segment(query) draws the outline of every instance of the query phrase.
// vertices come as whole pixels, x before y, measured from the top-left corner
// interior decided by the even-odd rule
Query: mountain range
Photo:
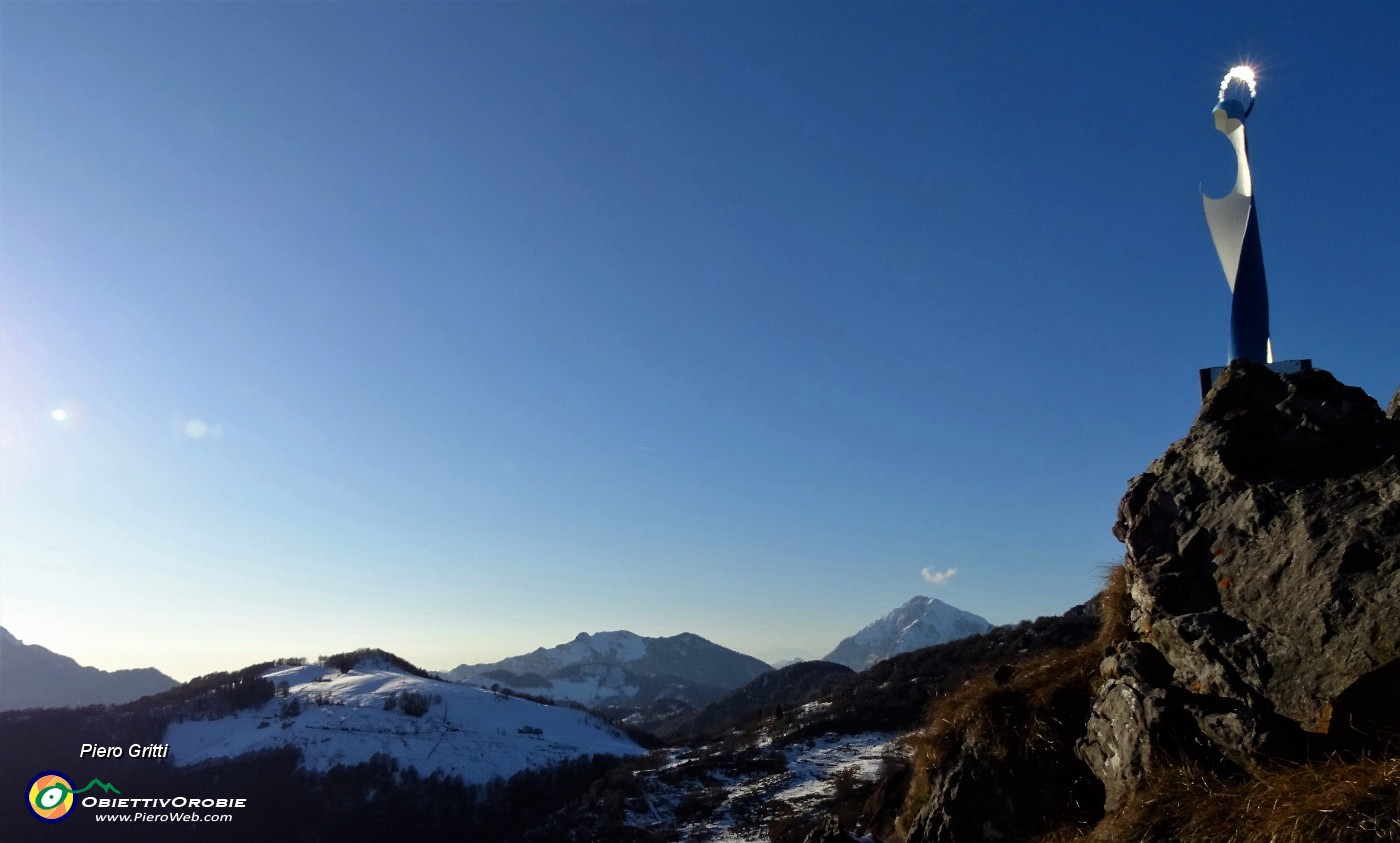
[[[570,642],[487,664],[464,664],[442,674],[445,679],[483,687],[502,687],[525,693],[574,702],[592,707],[607,706],[641,707],[662,701],[674,701],[691,707],[707,703],[772,669],[764,662],[713,643],[697,635],[684,633],[668,637],[644,637],[625,630],[592,634],[581,633]]]
[[[72,658],[55,653],[41,646],[24,643],[0,626],[0,672],[4,673],[0,686],[0,710],[48,707],[72,707],[99,704],[118,704],[170,689],[180,683],[154,668],[127,669],[111,671],[80,665]]]
[[[570,642],[489,663],[463,664],[438,675],[447,680],[487,688],[496,688],[599,708],[640,710],[652,708],[650,720],[712,703],[773,669],[770,665],[687,632],[667,637],[646,637],[627,631],[581,633]],[[123,703],[178,686],[178,682],[154,668],[107,671],[79,665],[74,659],[21,641],[0,626],[0,710]],[[984,619],[932,598],[917,597],[841,642],[824,660],[859,670],[891,656],[985,631],[991,625]]]

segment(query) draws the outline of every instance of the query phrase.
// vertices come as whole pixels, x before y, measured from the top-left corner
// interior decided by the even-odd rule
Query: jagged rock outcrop
[[[1131,634],[1100,665],[1104,679],[1078,753],[1104,784],[1107,810],[1114,810],[1161,766],[1185,760],[1223,772],[1246,770],[1272,760],[1303,761],[1329,752],[1377,753],[1400,738],[1400,499],[1400,418],[1384,413],[1373,398],[1319,370],[1282,377],[1255,363],[1231,365],[1211,389],[1190,432],[1130,483],[1113,530],[1126,546],[1125,566],[1131,606]]]
[[[1395,820],[1384,804],[1396,790],[1374,757],[1400,754],[1400,412],[1400,396],[1384,414],[1374,399],[1320,371],[1281,376],[1255,364],[1229,367],[1207,396],[1190,432],[1130,483],[1113,528],[1128,552],[1098,602],[1102,624],[1097,641],[1062,655],[1036,654],[974,679],[934,704],[926,730],[917,739],[911,784],[899,826],[907,843],[1024,840],[1096,826],[1092,840],[1119,840],[1129,826],[1153,833],[1130,839],[1175,840],[1194,807],[1173,802],[1173,782],[1259,782],[1283,769],[1331,770],[1353,789],[1333,801],[1345,811],[1366,802],[1358,815],[1367,829]],[[1325,801],[1292,804],[1294,818],[1332,813]],[[1281,768],[1277,762],[1326,762]],[[1209,785],[1190,792],[1211,799]],[[1177,812],[1153,825],[1167,806]]]

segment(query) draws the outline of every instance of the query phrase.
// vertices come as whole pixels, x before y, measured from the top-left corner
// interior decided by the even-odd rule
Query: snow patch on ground
[[[704,763],[687,752],[675,752],[645,781],[646,799],[635,800],[625,816],[628,825],[643,829],[676,829],[681,840],[711,843],[769,843],[767,823],[781,816],[809,812],[834,795],[838,776],[852,774],[862,781],[874,781],[886,756],[907,754],[906,745],[893,733],[870,733],[856,736],[831,736],[792,745],[781,751],[787,766],[782,772],[766,772],[734,776],[709,768],[688,778],[683,775],[688,765],[698,768]]]
[[[588,637],[585,642],[588,650],[599,655],[606,656],[613,661],[624,663],[632,662],[643,658],[647,652],[647,643],[643,637],[626,631],[598,633]]]
[[[638,686],[618,683],[608,684],[606,680],[611,677],[605,674],[591,676],[578,680],[555,678],[550,681],[549,695],[556,700],[567,700],[587,704],[591,704],[619,697],[623,699],[635,699],[640,690]]]

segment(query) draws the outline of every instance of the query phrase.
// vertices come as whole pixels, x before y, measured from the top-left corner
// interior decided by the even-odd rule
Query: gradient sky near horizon
[[[1240,61],[1258,68],[1260,98],[1248,126],[1278,359],[1306,357],[1386,404],[1400,381],[1400,64],[1400,6],[1378,3],[5,3],[0,9],[0,623],[20,638],[106,669],[153,665],[180,679],[278,657],[382,646],[430,669],[498,659],[594,631],[691,632],[766,660],[813,656],[919,593],[1004,623],[1061,611],[1090,597],[1122,549],[1109,532],[1125,484],[1187,429],[1199,404],[1197,369],[1225,362],[1229,293],[1205,226],[1199,192],[1223,196],[1234,180],[1233,154],[1209,116],[1222,74]]]

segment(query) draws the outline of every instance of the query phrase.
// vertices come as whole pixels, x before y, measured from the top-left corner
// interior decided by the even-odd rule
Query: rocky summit
[[[1238,363],[1228,368],[1207,395],[1193,428],[1128,485],[1113,531],[1124,543],[1129,627],[1127,637],[1107,654],[1087,731],[1077,750],[1105,787],[1106,809],[1113,811],[1165,764],[1185,761],[1227,774],[1246,773],[1263,764],[1382,752],[1400,741],[1400,580],[1400,418],[1385,414],[1373,398],[1319,370],[1281,376],[1258,364]]]
[[[1072,653],[1048,650],[974,680],[931,705],[928,724],[915,739],[914,770],[895,838],[905,843],[1048,839],[1174,843],[1400,840],[1400,476],[1400,396],[1383,412],[1375,399],[1320,370],[1280,375],[1259,364],[1236,363],[1213,384],[1190,431],[1129,483],[1112,530],[1126,546],[1125,559],[1093,606],[1101,619],[1098,637]]]

